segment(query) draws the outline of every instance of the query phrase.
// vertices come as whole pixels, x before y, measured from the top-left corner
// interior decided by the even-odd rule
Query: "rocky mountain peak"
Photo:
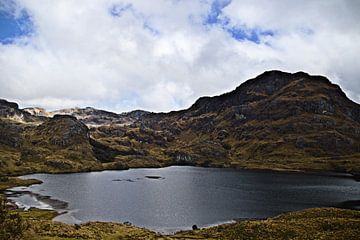
[[[19,108],[18,104],[14,102],[10,102],[4,99],[0,99],[0,108],[8,108],[19,109]]]
[[[56,115],[52,118],[49,118],[40,125],[33,129],[32,135],[37,136],[41,136],[36,144],[51,144],[52,146],[67,147],[73,147],[79,144],[88,142],[89,138],[89,130],[86,125],[72,116],[66,115]]]
[[[36,121],[38,120],[37,117],[33,116],[29,113],[28,112],[21,109],[19,109],[19,105],[17,103],[6,101],[8,100],[0,99],[0,118],[3,118],[11,120],[18,122],[25,122]]]
[[[249,106],[250,103],[258,103],[262,101],[267,101],[275,98],[284,97],[293,98],[293,100],[307,99],[307,100],[311,99],[315,100],[317,97],[319,101],[322,96],[326,100],[330,100],[342,102],[347,102],[349,101],[344,93],[339,86],[331,83],[326,77],[320,76],[313,76],[303,72],[289,73],[276,70],[265,72],[258,76],[243,83],[234,90],[230,92],[217,96],[211,97],[201,97],[188,109],[195,114],[202,114],[208,112],[217,112],[229,107],[238,106]]]

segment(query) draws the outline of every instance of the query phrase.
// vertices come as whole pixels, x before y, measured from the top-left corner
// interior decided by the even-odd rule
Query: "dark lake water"
[[[122,171],[110,171],[68,174],[36,174],[24,176],[21,178],[34,178],[42,180],[44,184],[14,188],[7,192],[9,197],[21,207],[32,207],[65,209],[68,213],[58,216],[55,220],[71,223],[77,223],[89,221],[97,221],[130,222],[135,225],[162,232],[171,232],[190,228],[195,224],[200,227],[210,226],[240,218],[264,218],[274,216],[284,212],[315,207],[343,206],[345,201],[356,201],[360,199],[360,183],[345,176],[329,176],[310,174],[286,173],[240,170],[174,166],[160,169],[134,169]],[[359,208],[354,204],[353,208]]]

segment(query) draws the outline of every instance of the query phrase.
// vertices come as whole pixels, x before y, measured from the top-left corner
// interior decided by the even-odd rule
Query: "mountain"
[[[6,101],[8,100],[0,99],[0,119],[10,119],[19,122],[34,122],[38,120],[40,121],[41,119],[24,110],[19,108],[18,104],[13,102],[10,102]]]
[[[34,116],[41,117],[51,117],[55,114],[51,114],[51,113],[46,111],[44,108],[36,107],[31,107],[22,109],[24,111]]]
[[[137,110],[125,113],[119,114],[103,110],[96,109],[91,107],[81,108],[74,108],[64,109],[48,112],[44,109],[35,107],[36,108],[28,108],[22,109],[25,111],[35,116],[42,117],[52,117],[56,115],[69,115],[75,117],[80,120],[85,124],[90,127],[91,126],[96,127],[96,126],[116,124],[125,125],[129,125],[133,123],[141,117],[149,113],[145,111]]]
[[[245,82],[231,92],[213,97],[201,97],[188,109],[166,113],[151,113],[140,111],[118,114],[91,108],[60,110],[47,115],[44,111],[22,110],[16,105],[7,103],[7,111],[0,110],[2,118],[0,126],[1,137],[0,142],[0,151],[7,152],[0,157],[3,165],[8,161],[26,165],[22,159],[35,162],[39,165],[50,167],[56,171],[79,171],[82,167],[87,169],[166,166],[176,164],[224,167],[305,170],[332,170],[356,173],[360,172],[360,105],[348,99],[340,87],[330,82],[327,78],[320,76],[312,76],[303,72],[289,73],[278,71],[269,71]],[[27,122],[17,120],[13,115],[20,116],[25,111]],[[46,118],[55,114],[68,114],[74,117],[56,115],[52,118]],[[66,162],[66,167],[56,162]],[[4,155],[13,160],[4,160]],[[59,144],[67,141],[70,145]],[[15,164],[11,169],[18,169]],[[72,130],[78,134],[71,134]]]
[[[246,160],[246,165],[252,160],[266,165],[270,161],[291,161],[282,165],[291,164],[294,159],[323,158],[343,158],[360,152],[359,138],[360,134],[360,106],[348,99],[338,86],[330,83],[326,78],[319,76],[311,76],[302,72],[291,74],[278,71],[270,71],[246,82],[233,91],[216,97],[203,97],[187,110],[153,117],[154,121],[149,120],[149,127],[153,129],[172,129],[169,123],[176,123],[179,130],[176,139],[191,152],[196,154],[203,159],[205,150],[208,149],[210,154],[205,154],[205,158],[214,158],[212,162],[220,157],[213,154],[212,148],[218,149],[217,154],[223,152],[222,158],[229,161],[222,160],[223,163],[234,165],[241,164]],[[216,146],[223,146],[226,151]],[[330,162],[326,159],[326,165]],[[185,136],[190,134],[191,138]]]
[[[36,171],[41,169],[54,168],[63,171],[73,171],[87,169],[91,170],[91,167],[97,167],[99,164],[97,160],[94,156],[90,142],[89,130],[86,125],[78,120],[74,117],[65,115],[55,115],[54,117],[46,120],[41,124],[35,127],[28,127],[24,132],[20,158],[17,162],[17,166],[27,165],[31,166],[32,171]]]

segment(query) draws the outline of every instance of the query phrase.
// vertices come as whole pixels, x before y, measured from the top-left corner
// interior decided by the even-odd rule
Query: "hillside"
[[[1,155],[1,161],[6,165],[9,160],[22,163],[24,159],[41,165],[45,162],[58,161],[66,162],[66,166],[55,164],[49,165],[57,171],[71,170],[78,171],[84,163],[84,169],[101,168],[151,167],[178,164],[224,167],[305,170],[332,170],[356,173],[360,172],[360,105],[348,99],[340,87],[321,76],[312,76],[302,72],[292,74],[278,71],[269,71],[245,82],[231,92],[213,97],[201,97],[189,109],[167,113],[150,113],[139,111],[122,114],[118,114],[90,108],[56,112],[63,114],[69,113],[77,118],[63,117],[47,118],[45,113],[31,115],[29,110],[23,111],[13,104],[13,110],[0,111],[2,119],[0,127],[1,135],[1,151],[7,153]],[[18,116],[18,111],[25,112],[27,122],[17,120],[9,111]],[[64,134],[68,129],[76,130],[82,137]],[[66,136],[72,139],[70,145],[56,144],[63,141]]]
[[[290,169],[334,170],[355,172],[359,170],[360,136],[360,106],[347,98],[340,88],[322,76],[312,76],[301,72],[293,74],[276,71],[262,73],[263,74],[242,84],[233,91],[216,97],[204,97],[199,99],[189,109],[170,113],[151,114],[137,122],[137,127],[130,128],[112,127],[101,127],[92,131],[92,136],[102,142],[115,149],[130,146],[143,154],[135,157],[130,154],[121,154],[116,157],[131,165],[136,165],[139,158],[145,161],[160,164],[165,163],[199,165],[203,166]]]

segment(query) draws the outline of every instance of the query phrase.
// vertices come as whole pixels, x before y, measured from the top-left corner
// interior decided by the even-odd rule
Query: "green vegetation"
[[[337,239],[356,240],[360,235],[360,213],[359,211],[330,208],[317,208],[296,212],[287,213],[276,217],[263,220],[250,220],[240,221],[233,224],[223,225],[207,229],[203,229],[195,232],[181,233],[176,235],[185,237],[194,235],[199,238],[208,239],[264,239],[300,239],[304,240],[311,239]]]
[[[34,184],[38,184],[43,183],[39,180],[35,179],[22,179],[15,177],[6,177],[2,176],[4,177],[0,177],[0,191],[2,190],[6,190],[6,189],[18,186],[29,186]]]
[[[7,206],[6,204],[6,200],[5,200],[0,197],[0,239],[5,240],[9,240],[22,239],[24,233],[28,228],[29,227],[27,224],[20,215],[19,213],[10,211]]]

